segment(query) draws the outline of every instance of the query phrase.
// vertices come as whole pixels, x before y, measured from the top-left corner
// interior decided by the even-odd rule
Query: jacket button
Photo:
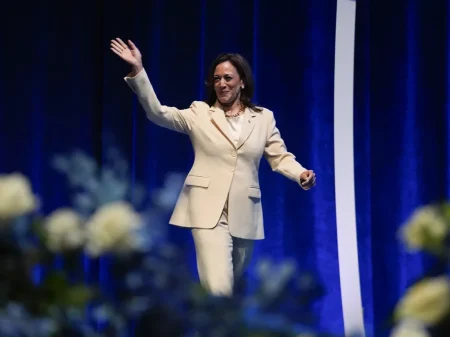
[[[234,157],[236,157],[236,153],[232,152],[231,151],[231,156]]]
[[[230,168],[230,172],[234,172],[235,169],[234,168]]]

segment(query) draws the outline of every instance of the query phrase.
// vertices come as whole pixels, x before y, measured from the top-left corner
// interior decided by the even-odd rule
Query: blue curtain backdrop
[[[302,267],[315,267],[328,293],[317,306],[321,327],[339,333],[343,332],[336,236],[334,185],[333,121],[334,50],[336,1],[326,0],[279,1],[131,0],[126,2],[98,1],[9,3],[7,16],[0,24],[2,35],[0,97],[0,172],[22,171],[31,178],[35,189],[42,198],[45,212],[67,204],[66,190],[49,166],[52,154],[83,148],[101,161],[111,135],[127,155],[133,170],[133,177],[145,183],[149,190],[160,186],[166,173],[172,171],[187,172],[194,159],[188,137],[156,127],[148,122],[131,91],[122,80],[130,69],[108,50],[110,38],[133,39],[143,53],[145,66],[162,103],[182,108],[204,97],[205,70],[215,56],[224,51],[242,53],[252,64],[256,80],[256,102],[274,111],[279,127],[288,147],[304,166],[316,170],[318,186],[306,194],[294,183],[272,172],[265,162],[260,173],[267,238],[258,244],[255,257],[295,258]],[[355,174],[359,253],[364,312],[369,334],[385,335],[381,326],[404,288],[428,266],[424,258],[405,254],[396,238],[396,230],[416,206],[449,196],[449,71],[449,1],[398,0],[393,2],[359,0],[357,6],[355,69]],[[189,231],[170,227],[170,236],[191,251],[189,258],[194,269],[193,247]],[[94,275],[99,271],[93,267],[89,272]]]
[[[362,293],[365,317],[369,332],[374,332],[376,336],[387,336],[385,324],[393,307],[408,285],[424,273],[439,271],[439,267],[424,256],[406,253],[397,236],[398,229],[416,207],[450,197],[450,184],[449,147],[450,143],[449,78],[449,40],[450,1],[399,0],[395,1],[357,1],[354,132],[355,140],[355,168],[356,208]]]

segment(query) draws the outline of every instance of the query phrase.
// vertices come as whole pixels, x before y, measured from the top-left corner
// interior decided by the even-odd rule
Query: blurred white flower
[[[415,320],[427,325],[432,325],[437,323],[450,312],[450,280],[446,275],[437,277],[425,279],[410,287],[404,296],[397,305],[394,315],[396,321],[401,321],[405,319]]]
[[[98,209],[88,222],[86,226],[86,251],[92,256],[98,256],[104,253],[113,252],[128,252],[136,249],[137,243],[137,239],[136,235],[137,231],[142,225],[139,214],[136,213],[131,205],[122,201],[107,204]]]
[[[63,208],[55,211],[48,216],[45,220],[44,226],[47,239],[47,244],[49,249],[54,252],[60,252],[75,249],[81,246],[84,241],[84,235],[82,227],[82,221],[78,214],[72,210],[67,208]]]
[[[23,175],[19,173],[14,173],[6,175],[0,175],[0,219],[11,219],[28,213],[36,209],[38,204],[37,198],[33,194],[29,180]]]
[[[407,319],[402,321],[393,328],[390,334],[390,337],[430,337],[423,324],[419,322],[412,320]]]
[[[57,324],[51,318],[43,317],[32,317],[21,303],[13,302],[9,302],[0,312],[0,336],[7,336],[42,337],[51,336],[55,334],[57,330]]]
[[[167,211],[172,210],[179,196],[179,193],[182,188],[185,179],[184,175],[177,173],[169,173],[165,178],[163,187],[155,191],[153,195],[153,200],[156,205]]]
[[[257,263],[257,271],[258,275],[262,282],[262,289],[267,296],[275,296],[281,292],[294,274],[296,270],[296,266],[294,262],[289,260],[283,261],[280,265],[268,260],[262,259]]]
[[[410,219],[400,230],[400,236],[410,250],[418,250],[422,249],[429,250],[433,252],[440,252],[443,247],[444,241],[450,229],[445,220],[438,212],[436,208],[432,206],[426,206],[415,211]]]

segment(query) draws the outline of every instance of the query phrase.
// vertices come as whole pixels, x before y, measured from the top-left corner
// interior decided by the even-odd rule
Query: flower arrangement
[[[102,166],[83,152],[77,151],[67,156],[56,156],[52,166],[67,178],[71,202],[44,215],[40,208],[41,200],[35,195],[27,177],[17,173],[0,176],[0,234],[1,246],[0,335],[6,337],[59,337],[148,336],[169,337],[201,335],[212,337],[244,336],[249,337],[329,336],[314,329],[315,318],[311,307],[324,291],[312,273],[299,271],[291,260],[276,264],[262,259],[252,275],[257,289],[251,293],[239,292],[231,298],[216,297],[206,294],[193,276],[186,263],[185,252],[170,242],[166,234],[167,217],[174,205],[184,181],[184,175],[172,173],[168,175],[162,188],[148,195],[142,186],[131,181],[127,163],[118,150],[110,149]]]
[[[417,209],[400,229],[400,238],[410,252],[421,252],[430,254],[438,259],[444,267],[442,274],[434,276],[426,276],[419,280],[408,288],[404,296],[398,301],[393,317],[396,324],[391,336],[400,337],[404,336],[419,337],[442,337],[450,335],[450,278],[448,272],[448,268],[450,260],[450,203],[428,205]]]

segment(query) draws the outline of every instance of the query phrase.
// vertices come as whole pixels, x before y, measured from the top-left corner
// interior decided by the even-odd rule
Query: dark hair
[[[228,61],[235,67],[240,77],[244,84],[244,88],[241,91],[240,99],[243,105],[258,112],[262,111],[262,108],[258,107],[251,101],[254,91],[254,82],[251,68],[247,60],[242,55],[238,54],[225,53],[219,55],[212,63],[209,69],[206,83],[207,89],[207,97],[205,101],[210,106],[214,105],[217,99],[216,93],[214,89],[214,73],[217,66],[222,63]]]

